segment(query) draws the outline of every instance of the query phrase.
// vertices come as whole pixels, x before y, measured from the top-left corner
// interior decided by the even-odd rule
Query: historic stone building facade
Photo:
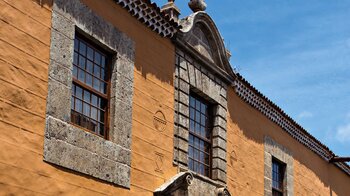
[[[162,8],[148,0],[21,0],[0,0],[0,131],[0,195],[350,195],[350,167],[325,146],[300,126],[277,106],[264,96],[230,66],[229,55],[213,19],[205,12],[205,3],[201,0],[190,0],[189,5],[193,11],[191,15],[180,19],[178,9],[173,1],[168,1]]]

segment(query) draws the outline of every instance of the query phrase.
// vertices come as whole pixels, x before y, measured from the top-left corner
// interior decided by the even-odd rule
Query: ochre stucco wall
[[[280,144],[286,147],[292,152],[294,160],[294,195],[339,195],[346,196],[350,194],[350,177],[332,164],[328,163],[303,145],[298,142],[290,136],[278,126],[263,115],[258,111],[244,102],[235,94],[231,88],[228,93],[228,140],[227,151],[228,173],[228,184],[229,188],[233,193],[233,195],[264,195],[264,136],[267,135]]]
[[[43,0],[43,7],[33,0],[0,0],[0,136],[0,195],[11,193],[15,195],[151,195],[155,189],[176,173],[176,169],[173,165],[173,139],[174,93],[173,82],[174,60],[174,47],[169,39],[162,38],[140,23],[127,12],[111,0],[82,0],[92,9],[136,42],[136,60],[134,74],[134,87],[132,150],[131,190],[123,189],[96,179],[43,162],[43,148],[49,57],[51,18],[51,2]],[[264,147],[263,142],[264,135],[268,135],[292,151],[295,159],[294,168],[294,195],[346,195],[350,193],[349,178],[340,170],[321,159],[315,154],[293,139],[256,110],[246,104],[235,95],[232,89],[228,91],[228,143],[227,147],[228,175],[228,186],[233,195],[263,195],[264,185]],[[154,129],[153,116],[159,109],[166,116],[167,124],[166,129],[161,132]],[[163,154],[161,160],[157,154]]]
[[[110,0],[99,1],[87,0],[82,1],[100,15],[134,40],[136,47],[133,116],[131,190],[125,189],[43,162],[43,148],[47,89],[51,20],[51,3],[43,0],[43,6],[32,0],[0,0],[0,78],[1,82],[0,89],[0,194],[12,193],[16,195],[38,195],[42,194],[57,195],[129,195],[133,193],[137,195],[151,195],[155,189],[176,173],[176,168],[172,166],[174,98],[173,93],[174,47],[169,39],[163,38],[158,35],[139,22],[121,7]],[[157,131],[153,125],[153,116],[159,109],[166,115],[167,123],[166,129],[162,132]],[[155,153],[164,155],[161,161]],[[158,167],[161,171],[156,171]]]

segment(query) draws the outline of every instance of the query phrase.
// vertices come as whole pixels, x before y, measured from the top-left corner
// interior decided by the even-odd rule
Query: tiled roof
[[[132,15],[137,18],[140,22],[144,24],[152,30],[164,37],[169,37],[169,38],[173,37],[177,30],[180,27],[177,22],[176,22],[160,11],[160,9],[157,5],[157,4],[152,2],[149,0],[113,0],[118,4],[120,5],[124,8]]]
[[[328,162],[332,158],[336,155],[325,145],[309,133],[289,116],[279,107],[261,93],[254,87],[242,76],[238,73],[236,73],[237,77],[234,84],[236,93],[247,103],[258,110],[265,115],[265,116],[278,125],[290,135],[295,139],[317,154],[322,158]],[[337,162],[339,163],[333,163],[337,166],[350,176],[350,166],[345,163]]]

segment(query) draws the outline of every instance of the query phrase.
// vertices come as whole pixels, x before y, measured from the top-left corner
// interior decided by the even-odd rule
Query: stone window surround
[[[274,141],[273,139],[265,135],[264,140],[264,191],[266,196],[272,196],[272,160],[273,158],[277,159],[281,162],[285,163],[286,167],[284,179],[284,195],[288,196],[293,195],[294,191],[294,187],[293,166],[293,158],[292,154],[288,149]]]
[[[174,163],[184,170],[188,170],[188,160],[189,118],[189,93],[193,91],[213,104],[214,114],[214,120],[213,118],[214,127],[212,131],[212,172],[211,179],[220,183],[226,183],[226,170],[227,166],[226,161],[226,134],[227,124],[226,120],[227,114],[227,102],[226,98],[227,94],[227,85],[220,79],[212,74],[206,69],[191,58],[183,53],[180,49],[177,49],[176,59],[175,82],[175,115],[174,120],[175,124],[174,131]]]
[[[130,189],[131,144],[132,116],[133,79],[134,63],[134,42],[111,24],[107,22],[78,0],[54,0],[52,15],[52,21],[50,55],[48,90],[46,114],[46,122],[44,144],[44,161],[70,169]],[[70,124],[70,115],[73,59],[74,38],[76,31],[85,36],[108,51],[112,54],[112,71],[111,82],[110,111],[109,140],[106,140],[96,135],[83,130],[75,126]]]

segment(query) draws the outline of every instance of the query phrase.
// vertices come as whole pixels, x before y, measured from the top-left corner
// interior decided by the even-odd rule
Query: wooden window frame
[[[99,108],[98,110],[104,111],[104,116],[103,123],[104,127],[103,131],[103,135],[91,130],[76,123],[72,122],[73,114],[72,116],[73,110],[71,107],[71,124],[83,130],[103,138],[109,140],[109,127],[110,117],[109,113],[110,111],[110,107],[111,74],[111,54],[95,43],[91,40],[87,38],[83,35],[77,32],[76,33],[74,39],[74,44],[75,44],[76,39],[93,49],[94,53],[96,51],[105,56],[105,79],[101,78],[101,73],[99,77],[95,77],[94,73],[90,73],[86,68],[86,62],[85,63],[85,68],[83,69],[77,65],[77,69],[83,70],[85,73],[83,74],[90,74],[92,77],[92,86],[90,86],[77,78],[76,79],[74,73],[72,76],[72,90],[74,86],[78,86],[84,90],[83,91],[87,91],[92,94],[95,94],[98,98],[103,99],[106,103],[104,108],[100,108],[92,104],[90,100],[90,103],[83,101],[84,97],[84,93],[82,93],[82,99],[75,97],[73,93],[71,97],[72,101],[78,99],[84,103],[88,104],[90,108],[90,115],[91,113],[91,107]],[[96,79],[106,84],[106,94],[103,93],[97,90],[93,87],[93,80]],[[80,51],[80,43],[76,52],[73,44],[74,48],[73,53],[77,52],[79,56],[83,56],[87,62],[88,59],[87,54],[81,54]],[[74,110],[74,111],[87,118],[92,119],[89,117],[84,115],[84,113],[80,113]],[[93,57],[93,65],[95,58],[95,54]],[[103,122],[102,121],[98,121],[98,124]],[[100,84],[100,91],[101,89],[101,82]],[[74,62],[72,62],[74,68]],[[86,76],[84,80],[86,81]]]
[[[194,121],[194,126],[197,124],[203,125],[200,122],[196,121],[196,115],[197,111],[202,115],[201,108],[200,111],[199,112],[195,103],[195,107],[192,107],[190,102],[189,105],[189,122],[190,120],[189,129],[189,139],[192,135],[193,139],[197,138],[199,141],[199,144],[202,140],[204,144],[204,149],[195,146],[195,142],[193,142],[193,145],[189,143],[188,142],[189,148],[191,148],[199,152],[199,159],[196,159],[189,157],[190,149],[188,151],[188,155],[189,163],[191,160],[194,164],[195,162],[199,165],[197,166],[203,165],[204,167],[204,174],[199,172],[201,171],[200,170],[196,170],[189,168],[190,170],[207,177],[212,178],[212,159],[213,153],[212,151],[213,147],[213,143],[212,141],[213,137],[212,133],[213,125],[213,113],[212,106],[209,102],[199,95],[193,92],[190,92],[189,97],[189,99],[193,98],[197,101],[198,101],[202,104],[206,105],[207,109],[207,114],[203,114],[207,119],[207,123],[209,123],[205,125],[205,134],[209,134],[206,132],[209,132],[210,137],[209,139],[204,136],[199,135],[196,133],[191,131],[191,121]],[[201,162],[200,157],[200,153],[203,153],[205,155],[209,155],[208,159],[209,163],[205,163]],[[193,120],[191,117],[191,108],[194,109],[194,115]],[[209,150],[207,153],[205,150],[205,144],[209,145]],[[208,169],[208,175],[205,174],[205,170],[206,166]]]

